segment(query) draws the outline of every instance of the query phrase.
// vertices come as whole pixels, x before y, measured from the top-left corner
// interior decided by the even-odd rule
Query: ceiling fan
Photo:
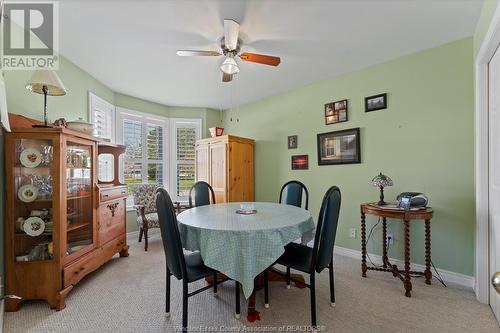
[[[238,56],[241,60],[246,61],[273,66],[278,66],[280,63],[280,58],[278,57],[247,52],[239,54],[242,43],[238,37],[239,33],[239,23],[231,19],[224,19],[224,35],[220,40],[222,52],[214,51],[190,50],[179,50],[176,52],[178,56],[225,56],[225,59],[220,67],[222,74],[222,82],[228,82],[232,80],[233,76],[239,72],[239,67],[234,58]]]

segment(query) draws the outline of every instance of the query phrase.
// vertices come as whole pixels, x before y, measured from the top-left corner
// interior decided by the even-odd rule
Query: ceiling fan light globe
[[[231,75],[235,74],[239,72],[239,68],[236,62],[233,58],[227,57],[222,64],[220,68],[222,72],[227,74]]]

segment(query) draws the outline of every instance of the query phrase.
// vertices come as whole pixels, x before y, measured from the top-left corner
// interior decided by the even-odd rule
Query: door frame
[[[477,300],[482,303],[489,304],[489,285],[490,281],[489,272],[489,158],[489,136],[488,93],[488,64],[500,43],[500,6],[497,5],[495,12],[474,63],[475,73],[475,173],[476,219],[475,270],[475,291]]]

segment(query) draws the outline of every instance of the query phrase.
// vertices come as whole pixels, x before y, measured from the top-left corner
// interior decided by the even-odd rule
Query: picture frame
[[[325,104],[324,108],[325,116],[325,125],[329,125],[348,121],[348,99],[342,100]]]
[[[381,94],[365,97],[365,112],[370,112],[385,109],[387,108],[387,93],[383,93]]]
[[[317,145],[318,165],[357,164],[361,163],[360,134],[360,127],[324,133],[317,134]]]
[[[308,155],[295,155],[291,156],[291,169],[294,170],[308,170]]]
[[[296,149],[298,146],[298,136],[296,135],[291,135],[293,136],[288,136],[287,141],[288,145],[288,149]]]

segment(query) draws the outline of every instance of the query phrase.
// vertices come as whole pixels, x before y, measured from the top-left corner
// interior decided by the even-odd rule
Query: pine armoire
[[[211,185],[215,193],[216,203],[254,201],[254,150],[255,140],[229,135],[218,136],[218,137],[199,140],[196,143],[196,181],[205,181]]]

